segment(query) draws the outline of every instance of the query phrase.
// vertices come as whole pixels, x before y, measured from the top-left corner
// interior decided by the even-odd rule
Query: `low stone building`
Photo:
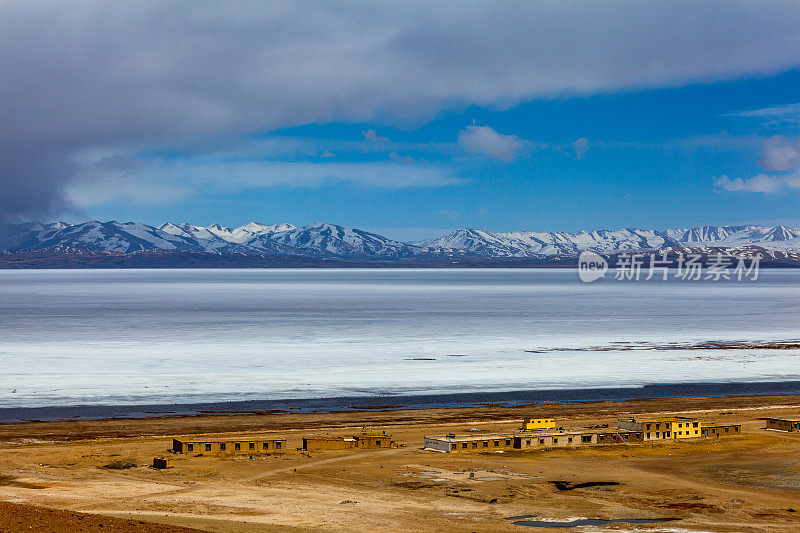
[[[248,437],[214,438],[200,437],[173,438],[173,452],[183,454],[224,455],[245,455],[282,453],[286,452],[286,439],[282,438]]]
[[[723,424],[709,423],[702,426],[702,433],[703,437],[710,438],[718,438],[724,436],[741,435],[741,424]]]
[[[425,449],[444,452],[489,451],[494,451],[514,448],[514,434],[498,434],[464,435],[449,434],[441,436],[426,436],[424,442]]]
[[[393,443],[391,439],[391,435],[384,433],[378,434],[361,434],[353,436],[329,436],[327,435],[306,437],[302,439],[302,449],[305,451],[328,451],[354,449],[380,449],[392,447]]]
[[[319,436],[314,436],[312,437],[307,437],[302,439],[302,449],[305,451],[324,451],[343,450],[356,448],[357,441],[351,437]]]
[[[784,417],[780,418],[766,418],[766,428],[773,430],[791,432],[795,432],[800,431],[800,417]]]
[[[643,438],[641,432],[611,429],[607,430],[588,429],[584,430],[544,430],[530,433],[467,435],[459,435],[453,434],[437,436],[425,436],[424,449],[448,453],[461,452],[492,452],[512,449],[521,450],[537,448],[568,447],[632,443],[642,442]]]

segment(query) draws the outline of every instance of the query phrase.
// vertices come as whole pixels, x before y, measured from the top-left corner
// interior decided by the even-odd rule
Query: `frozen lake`
[[[210,401],[563,388],[602,387],[688,382],[778,381],[800,379],[800,349],[692,349],[668,343],[786,341],[800,338],[800,270],[762,270],[757,281],[727,282],[696,281],[580,282],[574,270],[458,269],[381,270],[58,270],[0,271],[0,407]]]

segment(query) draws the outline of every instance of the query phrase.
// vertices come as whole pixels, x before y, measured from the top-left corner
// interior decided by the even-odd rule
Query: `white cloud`
[[[783,136],[777,135],[770,138],[765,142],[762,157],[759,163],[765,169],[776,171],[785,171],[800,167],[800,140],[791,141]]]
[[[532,99],[614,92],[775,74],[800,67],[800,7],[796,0],[752,1],[645,2],[634,0],[610,2],[323,2],[228,2],[128,0],[109,2],[31,2],[21,0],[0,2],[0,72],[13,74],[0,77],[0,216],[60,206],[65,183],[77,176],[71,159],[77,151],[110,146],[158,148],[195,139],[232,137],[315,123],[383,121],[403,123],[430,119],[442,111],[472,105],[504,108]]]
[[[436,213],[440,215],[450,219],[453,220],[457,219],[459,216],[459,212],[456,210],[449,210],[443,209],[445,210],[437,210]]]
[[[98,163],[86,165],[67,191],[68,198],[78,207],[104,205],[118,201],[127,201],[139,205],[157,205],[185,199],[200,194],[280,187],[297,188],[309,188],[341,183],[373,188],[386,188],[390,189],[440,187],[464,184],[465,180],[454,175],[450,170],[432,165],[415,165],[390,162],[376,162],[356,163],[261,161],[246,160],[230,161],[212,156],[187,160],[139,161],[118,172],[98,174]]]
[[[757,120],[771,126],[800,125],[800,103],[794,103],[780,106],[776,106],[752,110],[738,111],[726,114],[725,116],[740,118],[753,119]]]
[[[729,191],[742,192],[765,193],[772,193],[784,190],[795,190],[800,189],[800,174],[782,175],[773,175],[760,174],[748,179],[736,178],[732,179],[724,175],[714,179],[714,183],[715,187]]]
[[[800,140],[791,140],[779,135],[768,138],[764,143],[762,154],[759,165],[770,171],[775,171],[771,174],[761,173],[749,179],[737,178],[732,179],[724,175],[718,178],[714,178],[714,184],[716,188],[729,191],[759,193],[771,193],[782,192],[800,189]]]
[[[490,127],[486,126],[478,126],[472,125],[458,133],[458,144],[470,153],[489,155],[497,159],[504,161],[509,161],[515,158],[523,147],[523,140],[516,136],[500,134]]]
[[[376,143],[389,142],[390,140],[389,138],[380,136],[376,133],[374,129],[370,129],[362,132],[362,134],[367,141]]]
[[[389,156],[392,160],[400,162],[405,164],[409,164],[414,163],[415,159],[409,156],[402,156],[399,154],[395,152],[391,152],[390,151]]]
[[[573,147],[575,151],[577,159],[582,160],[586,153],[589,147],[589,142],[586,137],[582,137],[573,142]]]

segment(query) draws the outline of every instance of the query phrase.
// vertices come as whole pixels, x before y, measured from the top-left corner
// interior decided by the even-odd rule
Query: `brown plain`
[[[666,524],[614,524],[624,530],[800,531],[800,434],[766,431],[762,417],[800,414],[800,394],[588,403],[508,408],[494,405],[447,409],[342,412],[325,414],[254,413],[128,420],[33,422],[0,425],[0,532],[10,531],[187,531],[181,528],[226,532],[377,531],[515,531],[522,533],[537,530],[514,524],[508,517],[531,516],[545,520],[676,518]],[[517,431],[524,416],[552,416],[562,427],[614,424],[619,416],[692,415],[706,422],[742,423],[742,436],[584,448],[451,455],[421,450],[424,435],[466,432],[473,428],[489,431]],[[172,454],[174,467],[159,471],[150,467],[154,457],[166,456],[172,436],[202,434],[223,436],[247,434],[287,438],[288,452],[281,455],[225,458]],[[364,430],[389,432],[403,448],[306,453],[298,450],[302,437],[315,434],[352,435]],[[137,466],[121,470],[102,468],[114,462],[129,462]]]

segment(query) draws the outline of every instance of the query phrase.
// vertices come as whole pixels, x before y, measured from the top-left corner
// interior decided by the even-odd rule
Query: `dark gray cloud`
[[[114,153],[310,123],[337,121],[421,121],[443,108],[472,104],[503,107],[531,98],[669,86],[780,72],[800,65],[800,4],[796,0],[757,2],[496,2],[217,2],[179,1],[35,2],[20,0],[0,4],[0,217],[20,217],[69,207],[65,191],[86,153]]]

